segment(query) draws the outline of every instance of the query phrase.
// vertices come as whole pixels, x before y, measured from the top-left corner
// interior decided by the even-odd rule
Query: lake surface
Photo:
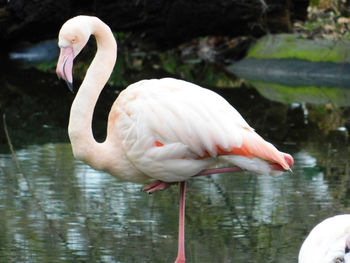
[[[16,152],[20,167],[16,167],[16,163],[9,154],[1,154],[0,159],[0,248],[0,262],[172,262],[176,254],[177,237],[178,199],[178,186],[174,186],[166,191],[148,195],[140,191],[142,185],[121,182],[107,174],[96,171],[73,159],[69,143],[50,143],[42,145],[32,145]],[[188,185],[186,243],[188,262],[296,262],[299,248],[305,236],[315,223],[328,216],[349,211],[333,193],[342,189],[341,180],[331,181],[326,179],[324,169],[317,164],[316,153],[305,150],[291,151],[295,159],[293,174],[286,174],[280,177],[258,176],[247,173],[216,175],[190,180]]]
[[[108,174],[94,170],[73,158],[66,133],[69,106],[73,97],[67,94],[51,74],[35,72],[34,77],[26,78],[28,71],[7,74],[5,83],[10,83],[20,90],[24,89],[24,83],[37,87],[39,91],[30,91],[4,104],[10,137],[15,148],[15,157],[9,150],[5,137],[1,133],[0,179],[0,262],[174,262],[177,250],[178,208],[178,186],[173,186],[165,191],[149,195],[141,192],[142,185],[119,181]],[[298,251],[305,237],[315,224],[327,217],[342,213],[350,213],[349,202],[350,193],[349,152],[348,139],[340,128],[348,121],[341,117],[350,109],[316,105],[307,105],[303,103],[285,104],[269,101],[250,86],[233,89],[215,89],[229,100],[258,132],[278,146],[280,150],[291,153],[296,161],[292,173],[286,173],[280,177],[260,176],[244,172],[196,178],[188,182],[186,206],[186,254],[188,262],[273,262],[288,263],[297,262]],[[96,119],[105,117],[108,106],[97,107]],[[110,94],[104,95],[109,105],[116,95],[113,88]],[[93,127],[104,127],[105,123],[97,120]],[[54,87],[50,90],[40,86],[43,81],[47,85]],[[46,97],[37,98],[44,93]],[[42,79],[36,84],[35,79]]]

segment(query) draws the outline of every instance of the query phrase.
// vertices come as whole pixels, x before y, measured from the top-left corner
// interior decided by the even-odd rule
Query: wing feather
[[[154,178],[166,181],[172,181],[185,180],[204,169],[213,163],[212,158],[197,158],[208,155],[215,157],[224,151],[229,152],[233,148],[238,148],[242,146],[243,140],[241,130],[254,131],[236,110],[224,99],[220,95],[191,83],[176,79],[166,78],[167,79],[141,81],[130,86],[120,94],[115,105],[112,110],[115,108],[122,113],[117,121],[118,129],[122,142],[122,146],[129,159],[143,172]],[[160,142],[163,147],[157,147],[155,142]]]

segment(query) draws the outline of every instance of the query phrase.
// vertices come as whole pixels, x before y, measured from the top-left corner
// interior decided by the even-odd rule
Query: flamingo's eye
[[[78,39],[77,36],[74,36],[71,40],[72,45],[73,44],[76,43]]]

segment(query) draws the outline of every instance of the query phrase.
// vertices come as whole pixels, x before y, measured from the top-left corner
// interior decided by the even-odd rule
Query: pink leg
[[[146,186],[141,190],[150,194],[157,191],[162,190],[164,190],[173,184],[175,184],[178,182],[165,182],[158,180],[157,180]],[[242,169],[238,167],[228,167],[224,168],[221,168],[207,169],[193,176],[194,177],[207,175],[225,173],[229,172],[233,172],[242,171]]]
[[[179,211],[179,223],[178,244],[178,252],[177,257],[175,263],[185,263],[185,203],[186,185],[186,181],[182,181],[184,182],[180,182],[180,190]]]
[[[197,174],[192,177],[194,177],[206,175],[217,174],[232,172],[242,171],[243,170],[239,167],[234,166],[232,167],[218,168],[208,169],[204,170]]]
[[[186,185],[186,181],[182,181],[180,184],[180,190],[179,213],[179,222],[178,245],[178,252],[177,257],[175,263],[185,263],[185,199]],[[208,169],[204,170],[197,174],[192,177],[207,175],[216,174],[241,171],[243,170],[239,167],[228,167],[224,168],[218,168]],[[169,183],[158,180],[143,188],[143,192],[144,191],[148,193],[152,193],[159,190],[163,190],[167,188],[174,183]],[[275,164],[271,164],[270,166],[272,170],[277,170],[284,169],[279,165]],[[293,160],[292,157],[286,156],[286,160],[288,164],[293,164]]]
[[[146,186],[141,190],[150,194],[157,191],[166,189],[166,188],[175,183],[169,183],[158,180]]]
[[[203,176],[206,175],[217,174],[233,172],[243,171],[243,169],[239,167],[235,166],[231,167],[217,168],[208,169],[204,170],[197,174],[191,177]],[[273,170],[281,171],[285,171],[281,165],[274,163],[276,164],[270,164],[270,168]],[[285,158],[290,167],[291,166],[292,166],[294,162],[293,158],[290,155],[286,154],[285,153]]]

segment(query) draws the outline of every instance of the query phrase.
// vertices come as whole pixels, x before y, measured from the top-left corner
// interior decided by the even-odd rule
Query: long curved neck
[[[101,147],[104,145],[95,141],[92,130],[92,121],[94,109],[99,96],[111,73],[115,64],[117,53],[117,45],[110,28],[97,18],[94,18],[91,25],[92,33],[95,37],[97,42],[97,52],[90,66],[75,98],[71,108],[68,131],[71,142],[74,155],[76,158],[84,161],[98,169],[98,159],[96,155],[101,152]],[[96,163],[95,166],[92,162]]]

